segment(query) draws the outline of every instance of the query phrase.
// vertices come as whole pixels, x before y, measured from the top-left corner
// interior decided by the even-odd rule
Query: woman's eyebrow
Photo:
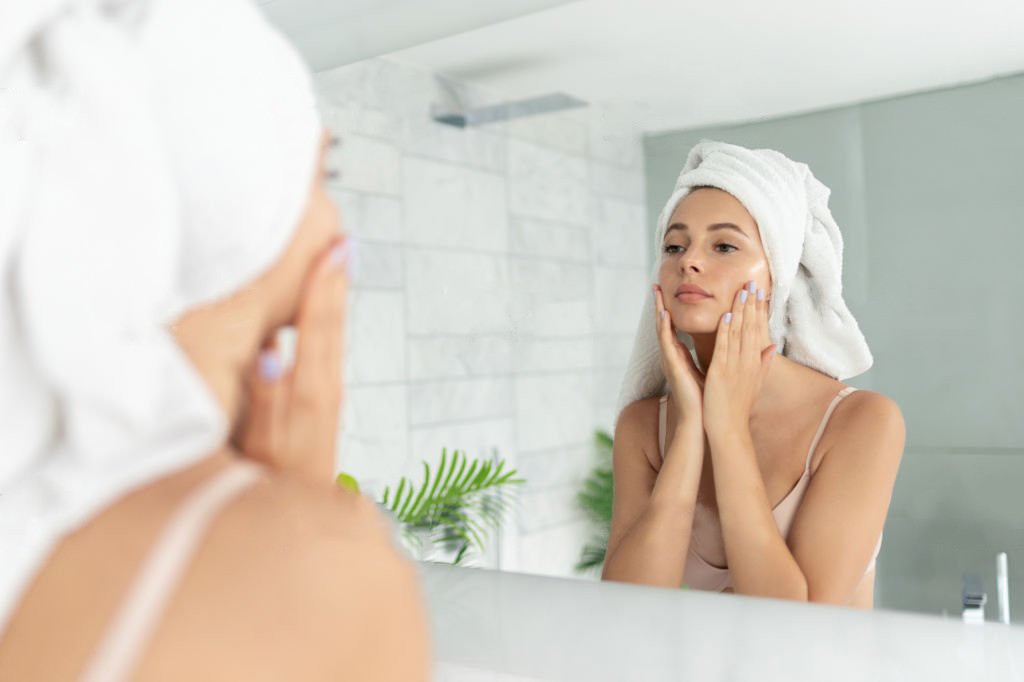
[[[736,224],[726,222],[711,224],[707,229],[708,232],[729,229],[733,230],[745,237],[748,235]],[[690,229],[687,224],[677,222],[669,226],[666,231],[666,238],[671,230],[678,230],[686,232]]]

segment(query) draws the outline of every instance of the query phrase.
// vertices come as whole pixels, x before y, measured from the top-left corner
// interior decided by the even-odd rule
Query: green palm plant
[[[600,571],[605,558],[611,523],[614,492],[613,480],[612,453],[613,438],[606,431],[599,430],[594,432],[594,440],[598,461],[597,465],[583,482],[582,487],[576,498],[578,505],[594,527],[592,537],[582,548],[580,557],[573,569],[578,573],[584,573]]]
[[[412,480],[403,476],[392,494],[390,487],[386,487],[379,502],[400,524],[404,537],[411,546],[421,547],[424,533],[435,544],[454,554],[453,564],[459,564],[474,550],[483,551],[489,531],[499,529],[504,515],[514,501],[514,497],[503,494],[510,486],[525,483],[524,479],[516,478],[516,469],[505,470],[506,462],[502,459],[471,459],[464,453],[455,449],[450,456],[443,448],[440,462],[433,476],[429,462],[423,461],[424,473],[423,480],[417,489]],[[339,476],[339,484],[346,485]]]

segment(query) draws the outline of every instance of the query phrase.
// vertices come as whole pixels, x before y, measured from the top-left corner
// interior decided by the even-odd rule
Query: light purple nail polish
[[[757,290],[757,300],[759,301],[763,301],[764,299],[764,290],[759,288]]]
[[[724,321],[725,323],[729,323],[732,319],[732,315],[731,311],[725,314]]]
[[[259,357],[259,369],[261,378],[267,381],[273,381],[279,378],[283,372],[283,365],[277,353],[273,350],[266,350],[261,353]]]
[[[346,239],[346,240],[338,244],[332,249],[330,257],[333,266],[338,267],[347,266],[350,257],[351,249],[351,239]]]
[[[740,297],[740,301],[741,303],[745,303],[747,301],[748,293],[745,289],[741,291]]]

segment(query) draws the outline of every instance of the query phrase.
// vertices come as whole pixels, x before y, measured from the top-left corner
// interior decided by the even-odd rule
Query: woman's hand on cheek
[[[700,420],[702,407],[702,392],[705,379],[696,366],[688,349],[678,340],[671,314],[665,306],[664,295],[660,285],[654,284],[653,289],[655,301],[656,333],[659,341],[660,359],[662,368],[676,401],[677,406],[684,418]]]
[[[276,469],[300,474],[310,479],[330,482],[334,473],[338,427],[342,398],[342,353],[349,281],[347,272],[348,240],[341,238],[333,242],[318,259],[305,283],[295,325],[298,338],[293,368],[286,370],[278,349],[272,345],[262,350],[251,372],[248,411],[239,439],[243,455]]]
[[[732,310],[724,315],[719,323],[713,357],[707,372],[704,393],[704,424],[706,433],[726,433],[733,430],[748,428],[751,409],[763,383],[775,353],[776,344],[764,345],[770,338],[768,331],[768,304],[763,291],[757,290],[752,282],[736,294]]]

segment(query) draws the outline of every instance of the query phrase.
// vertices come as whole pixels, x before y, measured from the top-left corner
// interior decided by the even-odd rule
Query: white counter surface
[[[995,624],[966,625],[957,620],[888,611],[867,611],[778,600],[527,575],[422,563],[420,569],[431,620],[437,682],[520,682],[526,680],[594,681],[723,680],[840,682],[846,680],[894,681],[1001,680],[1024,682],[1024,627]]]

